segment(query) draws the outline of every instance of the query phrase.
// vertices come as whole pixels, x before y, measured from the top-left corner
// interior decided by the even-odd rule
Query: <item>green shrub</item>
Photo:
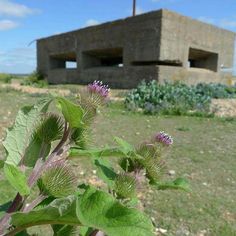
[[[13,76],[9,74],[1,73],[0,74],[0,82],[6,83],[10,83],[12,78],[13,78]]]
[[[151,114],[170,114],[174,115],[199,114],[204,114],[209,113],[210,104],[212,98],[231,98],[236,97],[236,88],[232,87],[228,87],[224,85],[218,84],[199,84],[195,86],[189,86],[185,84],[179,82],[173,83],[168,83],[160,84],[155,81],[148,82],[142,81],[137,88],[128,93],[125,100],[125,104],[128,109],[133,110],[142,109],[144,113]]]
[[[216,84],[212,83],[208,84],[200,83],[197,85],[196,86],[196,92],[204,96],[209,96],[209,97],[218,99],[219,98],[235,98],[236,96],[236,87],[231,87],[221,84]]]
[[[41,88],[49,86],[48,85],[48,84],[46,80],[44,80],[44,77],[40,74],[38,72],[34,72],[28,76],[22,81],[21,85],[30,86],[37,87]]]

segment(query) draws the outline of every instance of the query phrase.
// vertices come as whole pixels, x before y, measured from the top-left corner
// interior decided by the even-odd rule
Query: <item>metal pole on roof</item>
[[[133,16],[137,15],[136,14],[136,0],[133,0]]]

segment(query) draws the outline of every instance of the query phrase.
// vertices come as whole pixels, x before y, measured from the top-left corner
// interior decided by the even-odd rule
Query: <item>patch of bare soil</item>
[[[3,88],[10,88],[16,90],[16,91],[20,91],[24,93],[33,94],[57,94],[61,96],[69,96],[71,93],[72,92],[68,89],[61,89],[43,88],[38,88],[29,86],[25,86],[21,85],[18,83],[14,83],[12,84],[1,84],[0,86]],[[110,100],[115,101],[124,101],[124,98],[119,96],[119,94],[116,90],[116,92],[112,91],[111,94]]]
[[[216,116],[223,117],[236,117],[236,99],[213,99],[211,105],[211,110]]]
[[[39,88],[29,86],[25,86],[18,84],[2,84],[1,86],[4,88],[11,88],[15,90],[20,91],[24,93],[35,94],[45,94],[54,93],[58,94],[62,96],[66,96],[70,95],[70,90],[64,89],[57,89]]]

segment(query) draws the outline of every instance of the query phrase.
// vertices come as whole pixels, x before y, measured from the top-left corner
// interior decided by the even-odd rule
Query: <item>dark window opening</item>
[[[197,49],[190,48],[189,51],[189,57],[188,59],[190,68],[201,68],[211,70],[217,72],[218,64],[218,54],[216,53],[206,51]]]
[[[108,49],[104,49],[92,50],[83,52],[83,66],[84,68],[103,67],[123,67],[123,49],[121,48],[112,48]]]
[[[50,68],[53,69],[73,69],[77,68],[76,54],[74,53],[67,53],[63,54],[59,54],[51,55],[50,58]]]
[[[182,62],[178,61],[160,61],[156,60],[158,61],[135,61],[131,62],[131,65],[136,66],[144,66],[157,65],[172,66],[180,67],[182,66]]]

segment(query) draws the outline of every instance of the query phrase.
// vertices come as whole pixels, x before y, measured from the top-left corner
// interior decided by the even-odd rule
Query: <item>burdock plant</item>
[[[7,135],[3,144],[6,151],[6,159],[0,163],[6,179],[17,192],[15,199],[9,200],[8,208],[0,221],[0,235],[28,235],[27,228],[38,225],[51,225],[55,236],[78,234],[82,236],[108,235],[113,236],[129,236],[133,235],[146,236],[154,235],[153,225],[149,217],[136,207],[138,193],[146,185],[150,185],[157,189],[178,189],[189,190],[185,179],[179,178],[172,182],[166,182],[160,181],[166,170],[163,154],[171,147],[173,140],[169,135],[161,131],[148,140],[136,146],[131,145],[122,139],[115,137],[117,145],[113,147],[97,148],[89,148],[89,131],[99,107],[105,104],[109,95],[109,88],[97,80],[93,84],[89,84],[86,91],[80,94],[76,101],[72,102],[62,97],[51,97],[41,100],[32,106],[25,106],[18,113],[14,125],[8,130]],[[96,169],[99,176],[106,185],[99,189],[76,176],[76,170],[70,163],[72,159],[87,156]],[[118,156],[118,168],[114,169],[109,162],[109,157]],[[50,108],[54,103],[58,109],[57,113],[49,112]]]

